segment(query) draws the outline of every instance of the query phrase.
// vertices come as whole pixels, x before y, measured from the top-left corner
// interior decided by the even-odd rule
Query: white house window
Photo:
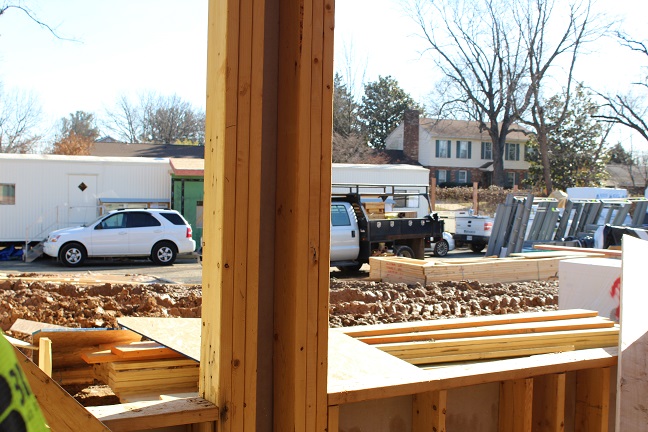
[[[520,144],[518,144],[506,143],[505,152],[505,160],[518,161],[520,160]]]
[[[456,144],[457,149],[456,152],[457,158],[464,159],[470,159],[471,157],[471,142],[467,141],[457,141],[457,146]]]
[[[492,152],[492,143],[490,142],[482,142],[481,145],[481,159],[487,160],[491,160],[493,159]]]
[[[15,184],[0,184],[0,205],[15,205]]]
[[[448,180],[448,171],[446,170],[438,170],[437,173],[437,183],[439,184],[446,183]]]
[[[457,182],[460,183],[468,183],[468,178],[467,171],[463,170],[459,170],[457,173]]]
[[[436,143],[436,157],[439,158],[450,158],[451,156],[451,141],[447,140],[437,140]]]

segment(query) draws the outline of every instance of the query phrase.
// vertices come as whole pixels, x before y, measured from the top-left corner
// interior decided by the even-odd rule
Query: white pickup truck
[[[418,218],[369,219],[361,203],[359,194],[350,193],[342,196],[335,196],[332,201],[331,208],[331,240],[330,259],[332,267],[336,267],[343,271],[357,271],[365,263],[369,263],[369,257],[389,251],[398,256],[423,259],[426,246],[433,245],[433,253],[437,256],[445,256],[449,249],[449,243],[443,238],[444,222],[434,215]]]
[[[460,212],[455,218],[455,232],[453,236],[457,247],[463,244],[469,244],[472,251],[476,253],[482,252],[489,242],[493,226],[494,218],[485,216],[475,216],[468,212]]]

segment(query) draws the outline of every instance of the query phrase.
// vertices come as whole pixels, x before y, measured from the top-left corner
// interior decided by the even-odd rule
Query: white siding
[[[68,226],[69,222],[70,187],[80,184],[86,177],[88,185],[97,185],[87,201],[97,205],[97,198],[152,199],[170,201],[171,185],[169,159],[99,157],[81,156],[28,155],[0,154],[0,183],[16,184],[16,205],[0,205],[0,241],[24,241],[28,238],[33,239],[44,238],[51,230]],[[97,210],[88,207],[83,213],[84,222],[90,222],[98,215]],[[67,184],[70,178],[74,178],[74,185]]]

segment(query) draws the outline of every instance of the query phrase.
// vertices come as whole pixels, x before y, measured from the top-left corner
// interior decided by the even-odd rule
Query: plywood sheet
[[[154,341],[180,353],[194,360],[200,361],[201,333],[201,318],[173,318],[123,317],[118,319],[118,324],[123,327],[131,330]]]
[[[646,308],[648,304],[648,291],[646,287],[645,265],[648,254],[648,242],[624,235],[622,241],[623,254],[622,285],[620,299],[620,320],[621,328],[619,341],[619,357],[617,379],[617,399],[616,432],[623,432],[648,431],[648,412],[645,408],[648,385],[648,368],[646,361],[648,354],[648,320],[646,320]]]

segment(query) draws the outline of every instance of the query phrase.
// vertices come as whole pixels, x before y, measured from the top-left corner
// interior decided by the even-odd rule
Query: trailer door
[[[333,203],[331,207],[331,254],[330,261],[354,260],[358,257],[359,251],[359,235],[357,222],[351,206],[347,203]]]
[[[68,177],[68,226],[76,226],[93,221],[98,217],[97,196],[97,176],[92,174],[85,175],[71,174]]]

